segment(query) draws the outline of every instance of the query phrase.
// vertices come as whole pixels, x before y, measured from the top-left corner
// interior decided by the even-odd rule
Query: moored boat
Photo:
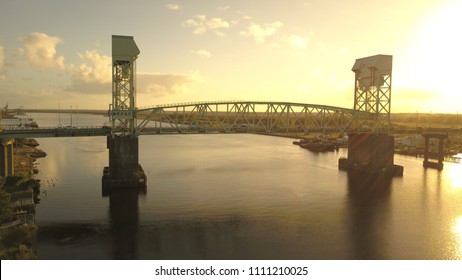
[[[313,142],[307,142],[300,144],[301,147],[309,150],[313,152],[322,152],[333,151],[337,148],[336,147],[333,143],[327,142],[315,141],[311,141]]]

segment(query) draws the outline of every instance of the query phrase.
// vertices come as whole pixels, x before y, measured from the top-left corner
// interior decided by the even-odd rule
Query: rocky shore
[[[31,178],[33,174],[38,172],[34,165],[37,158],[41,158],[46,156],[45,152],[37,147],[39,146],[38,142],[34,139],[16,139],[15,142],[14,152],[15,164],[14,168],[16,176],[17,174],[26,178]]]

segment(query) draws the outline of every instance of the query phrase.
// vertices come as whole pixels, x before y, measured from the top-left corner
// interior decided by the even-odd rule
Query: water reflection
[[[110,232],[113,246],[111,246],[112,250],[113,259],[137,259],[138,255],[137,248],[137,233],[139,225],[139,220],[138,197],[141,191],[137,188],[132,189],[129,188],[125,189],[117,189],[104,192],[109,198],[109,210]]]
[[[140,137],[140,161],[155,185],[150,185],[146,198],[132,193],[115,193],[107,197],[101,198],[101,170],[107,163],[107,149],[103,138],[42,139],[40,143],[50,156],[40,161],[44,176],[60,178],[59,186],[52,188],[37,207],[38,241],[38,255],[40,259],[455,259],[462,258],[462,241],[458,219],[462,214],[462,190],[456,168],[462,165],[446,164],[441,172],[423,168],[421,159],[396,155],[395,159],[398,164],[405,166],[405,176],[385,182],[347,174],[337,169],[338,155],[333,153],[317,154],[294,148],[287,139],[252,135],[195,135],[180,137],[173,135]],[[96,146],[100,151],[95,158]]]
[[[459,216],[456,220],[454,224],[453,230],[458,247],[458,256],[457,256],[459,259],[462,258],[462,216]]]
[[[449,164],[444,168],[448,169],[448,172],[447,173],[450,180],[450,185],[454,187],[455,188],[462,188],[462,164]]]
[[[139,242],[144,247],[138,258],[143,259],[245,259],[249,244],[239,236],[244,224],[240,217],[230,217],[221,219],[197,218],[162,220],[158,220],[151,224],[146,224],[140,227]]]
[[[392,178],[386,177],[369,176],[361,173],[348,172],[348,194],[349,218],[346,219],[349,224],[353,258],[356,259],[387,259],[387,254],[386,249],[389,242],[390,230],[388,226],[390,218],[390,207],[389,203],[391,191],[391,182]]]

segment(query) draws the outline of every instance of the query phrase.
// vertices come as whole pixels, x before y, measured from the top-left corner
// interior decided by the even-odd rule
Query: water
[[[404,176],[386,181],[350,176],[337,168],[338,157],[346,156],[346,151],[315,154],[291,144],[292,139],[244,134],[159,135],[140,137],[140,161],[148,177],[147,193],[116,192],[107,197],[102,197],[101,186],[102,169],[109,163],[105,137],[38,139],[42,149],[48,153],[47,157],[39,160],[40,177],[43,185],[40,203],[37,207],[36,221],[39,227],[37,251],[40,259],[462,259],[462,164],[446,163],[443,171],[422,168],[422,159],[397,155],[394,162],[404,166]],[[57,117],[35,116],[38,122],[48,123]],[[92,122],[104,123],[103,117],[92,117]]]

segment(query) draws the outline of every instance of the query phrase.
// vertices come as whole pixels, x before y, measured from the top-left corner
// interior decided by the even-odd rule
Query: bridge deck
[[[138,108],[128,115],[137,117],[136,135],[164,133],[186,133],[221,132],[225,133],[244,132],[250,133],[259,132],[269,133],[274,132],[344,132],[361,129],[361,127],[372,127],[370,123],[375,123],[373,128],[377,128],[374,116],[369,113],[345,108],[323,105],[286,102],[240,101],[220,101],[216,102],[199,102],[163,105],[142,108]],[[123,126],[117,126],[112,129],[108,127],[76,128],[51,128],[29,129],[4,129],[0,133],[2,139],[25,137],[55,137],[78,136],[103,136],[111,133],[128,133]],[[85,110],[79,109],[78,113],[96,113],[103,114],[107,113],[111,117],[117,117],[120,112],[116,111],[92,110]],[[36,110],[21,109],[22,112],[49,113],[59,113],[68,112],[68,110]]]
[[[36,138],[59,137],[67,137],[90,136],[104,136],[110,134],[110,128],[106,127],[74,127],[72,128],[52,127],[50,128],[27,128],[5,129],[1,130],[0,135],[0,139],[25,138]]]

